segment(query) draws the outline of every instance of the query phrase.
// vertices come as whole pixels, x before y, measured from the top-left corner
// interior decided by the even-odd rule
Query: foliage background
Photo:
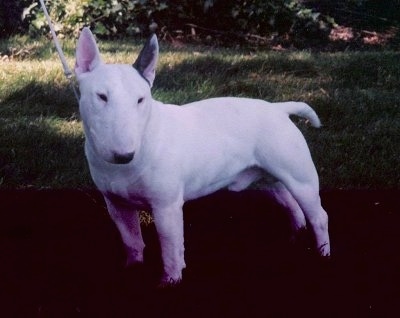
[[[400,20],[400,0],[353,0],[331,1],[272,0],[268,1],[256,0],[236,0],[232,1],[212,0],[186,0],[182,1],[172,0],[74,0],[70,1],[58,0],[47,0],[45,1],[60,35],[75,35],[84,26],[90,26],[97,36],[109,38],[132,36],[145,36],[154,31],[167,33],[171,36],[186,34],[193,35],[193,25],[197,26],[196,35],[204,33],[204,37],[228,33],[230,39],[239,40],[250,34],[256,36],[309,38],[321,40],[326,39],[330,29],[335,25],[335,20],[342,22],[349,20],[375,26],[398,25]],[[16,33],[28,33],[32,36],[44,35],[49,31],[37,0],[3,0],[0,4],[0,36],[6,37]]]
[[[84,25],[91,25],[97,35],[110,36],[117,36],[148,33],[156,25],[170,29],[179,29],[188,23],[201,23],[205,26],[223,30],[249,30],[262,33],[274,30],[284,31],[300,21],[306,24],[314,21],[318,16],[317,12],[313,14],[297,1],[278,0],[266,1],[255,0],[249,1],[238,0],[229,2],[214,0],[177,1],[173,0],[114,0],[110,1],[98,0],[91,1],[85,0],[64,1],[60,0],[49,0],[45,1],[60,32],[67,34],[77,32]],[[2,13],[0,24],[4,35],[19,31],[28,31],[32,34],[45,33],[47,28],[44,18],[37,1],[19,0],[15,1],[5,0],[2,4]]]
[[[59,35],[76,37],[81,28],[88,25],[98,37],[109,39],[132,37],[147,37],[149,33],[156,32],[164,39],[171,41],[193,41],[208,44],[238,45],[245,43],[290,46],[299,48],[324,46],[329,42],[332,29],[340,25],[355,27],[363,31],[387,31],[389,27],[395,28],[397,37],[395,42],[399,42],[398,30],[400,23],[400,0],[346,0],[336,1],[322,0],[318,1],[308,0],[236,0],[232,1],[210,0],[179,1],[175,0],[75,0],[68,1],[58,0],[44,0]],[[1,0],[0,5],[0,37],[7,37],[19,33],[28,34],[31,38],[48,34],[49,30],[38,0]]]

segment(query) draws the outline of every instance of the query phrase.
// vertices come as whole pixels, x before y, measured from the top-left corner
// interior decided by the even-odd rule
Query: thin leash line
[[[62,49],[52,23],[48,12],[43,0],[39,0],[40,3],[45,16],[49,26],[55,46],[62,64],[64,72],[65,77],[69,80],[70,85],[74,93],[76,99],[79,105],[79,96],[75,86],[73,82],[73,73],[69,67]]]

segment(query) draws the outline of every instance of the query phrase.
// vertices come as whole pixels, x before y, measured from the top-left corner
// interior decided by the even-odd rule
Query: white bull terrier
[[[269,180],[268,190],[290,213],[293,230],[297,231],[308,224],[314,232],[318,252],[323,256],[330,256],[330,249],[327,214],[321,206],[318,176],[305,140],[302,134],[288,117],[293,114],[304,117],[315,127],[320,127],[320,121],[311,107],[301,102],[269,103],[261,100],[229,97],[208,99],[181,106],[164,104],[152,98],[151,92],[158,55],[158,43],[155,34],[150,38],[133,65],[106,64],[102,62],[94,37],[88,28],[83,28],[77,45],[75,70],[81,91],[80,110],[86,138],[85,151],[93,180],[104,196],[110,215],[118,228],[127,251],[127,264],[143,262],[144,243],[142,238],[138,214],[141,209],[151,209],[159,238],[162,252],[163,270],[162,284],[173,284],[182,280],[182,271],[185,267],[183,221],[182,208],[185,201],[207,195],[223,188],[240,192],[255,181]]]

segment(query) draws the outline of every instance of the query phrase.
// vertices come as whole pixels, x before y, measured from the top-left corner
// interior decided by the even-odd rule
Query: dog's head
[[[80,111],[87,140],[91,145],[96,154],[105,161],[116,164],[125,164],[131,162],[140,145],[141,136],[148,119],[151,107],[152,99],[150,90],[153,84],[158,56],[158,43],[155,34],[149,39],[133,65],[106,64],[102,62],[97,44],[89,28],[84,28],[79,38],[76,51],[76,60],[75,71],[81,92],[80,105]]]

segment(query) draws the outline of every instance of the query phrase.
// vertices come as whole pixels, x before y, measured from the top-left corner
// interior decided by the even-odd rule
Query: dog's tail
[[[317,128],[321,127],[321,123],[319,118],[315,111],[307,104],[303,102],[284,102],[286,103],[281,103],[280,108],[284,111],[289,115],[296,115],[305,118],[310,122],[312,126]]]

